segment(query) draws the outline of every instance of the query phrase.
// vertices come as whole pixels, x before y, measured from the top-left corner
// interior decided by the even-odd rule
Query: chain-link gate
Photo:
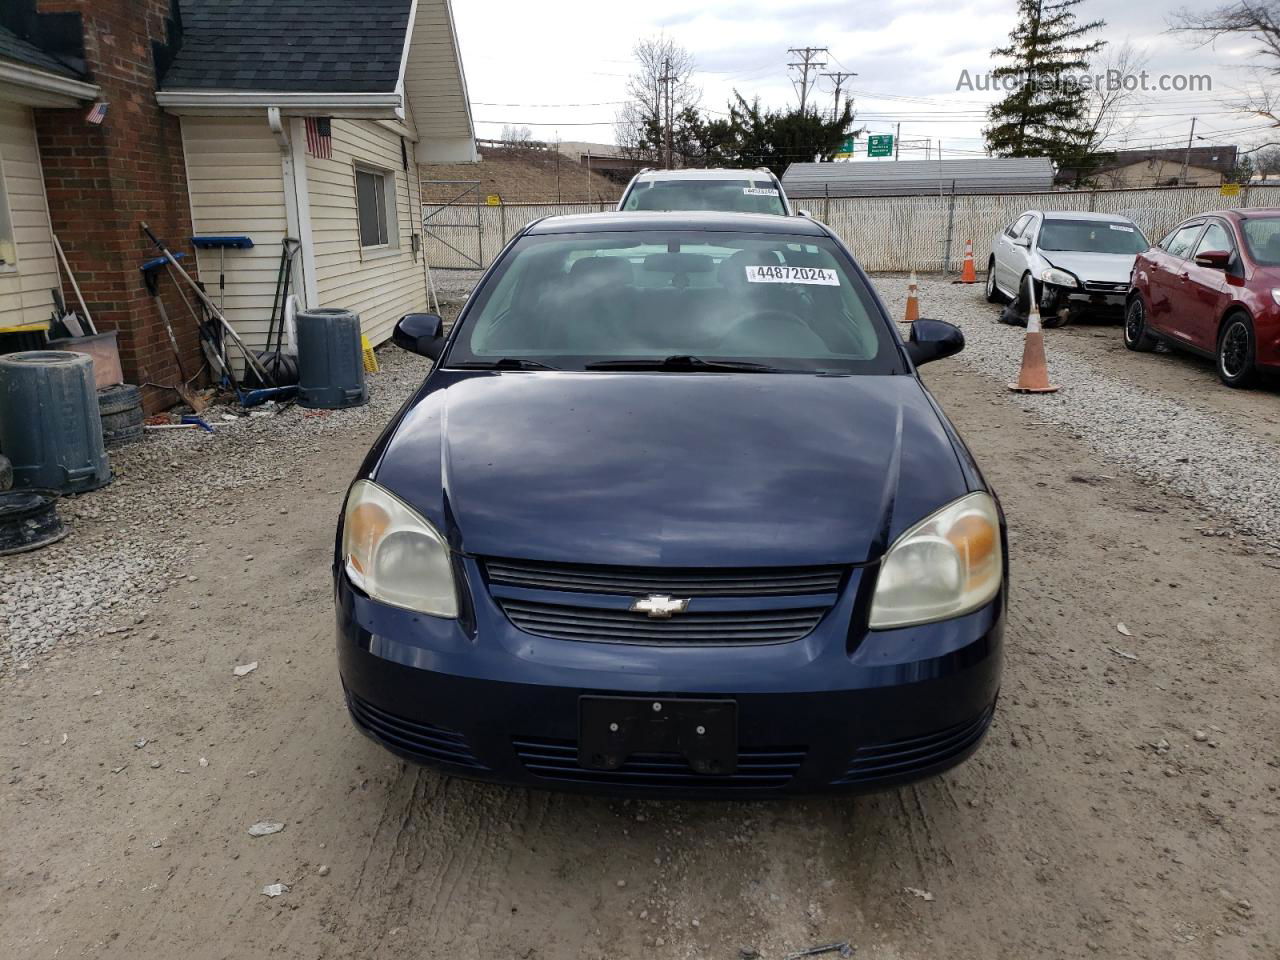
[[[436,241],[439,262],[431,262],[432,268],[455,269],[472,269],[485,267],[480,190],[481,182],[473,180],[420,180],[424,237]],[[450,198],[443,201],[427,199],[427,191],[434,187],[445,188],[440,192]]]

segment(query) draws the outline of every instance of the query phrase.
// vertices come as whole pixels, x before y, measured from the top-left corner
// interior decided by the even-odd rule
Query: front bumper
[[[1101,291],[1082,288],[1068,288],[1046,283],[1041,285],[1040,306],[1042,314],[1059,314],[1065,310],[1070,316],[1089,315],[1119,318],[1123,316],[1127,297],[1127,290]]]
[[[853,642],[848,627],[861,577],[855,569],[835,605],[808,637],[784,643],[734,646],[649,646],[549,639],[517,630],[483,589],[470,598],[471,619],[445,621],[371,601],[339,573],[335,593],[340,671],[351,715],[358,728],[397,755],[471,778],[557,789],[649,795],[750,796],[831,790],[874,791],[936,774],[962,761],[977,748],[990,722],[1000,683],[1004,592],[985,608],[954,620],[912,628],[868,633]],[[730,698],[737,702],[738,770],[729,776],[700,775],[677,754],[634,755],[616,771],[589,770],[577,765],[579,698],[585,695]],[[468,583],[483,583],[476,563],[465,560]]]

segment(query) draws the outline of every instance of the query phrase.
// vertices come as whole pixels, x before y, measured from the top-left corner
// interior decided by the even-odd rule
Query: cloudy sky
[[[1015,0],[884,0],[855,4],[846,0],[653,0],[625,5],[589,0],[455,0],[454,11],[479,136],[497,137],[505,123],[530,126],[536,138],[612,142],[613,122],[632,65],[631,48],[637,38],[665,33],[694,54],[705,107],[721,111],[734,88],[776,107],[796,100],[787,67],[787,47],[827,46],[828,70],[852,71],[858,122],[873,132],[890,132],[902,122],[902,142],[940,141],[945,156],[980,154],[985,107],[997,94],[956,88],[964,70],[973,78],[993,68],[990,49],[1005,42],[1015,20]],[[1082,17],[1109,21],[1101,35],[1114,47],[1129,41],[1143,54],[1153,80],[1161,75],[1206,74],[1212,91],[1151,91],[1134,98],[1126,113],[1134,121],[1123,137],[1130,147],[1184,145],[1194,116],[1199,145],[1262,142],[1261,122],[1229,109],[1244,91],[1258,89],[1258,79],[1249,69],[1255,50],[1248,41],[1220,42],[1213,48],[1197,48],[1166,31],[1168,11],[1184,5],[1166,0],[1124,4],[1087,0],[1077,9]],[[823,104],[831,103],[831,82],[822,78],[815,94]],[[1191,9],[1208,8],[1204,0],[1189,0]]]

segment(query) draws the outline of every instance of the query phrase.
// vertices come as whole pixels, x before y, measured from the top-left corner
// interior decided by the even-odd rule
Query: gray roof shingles
[[[0,60],[8,60],[67,78],[81,80],[79,75],[54,57],[0,25]]]
[[[354,93],[395,91],[412,0],[181,0],[183,35],[180,49],[161,82],[162,89]]]

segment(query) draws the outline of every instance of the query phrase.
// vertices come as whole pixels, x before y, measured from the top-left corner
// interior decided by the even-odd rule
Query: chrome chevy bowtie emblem
[[[684,612],[689,604],[689,598],[675,599],[666,595],[648,595],[648,596],[634,600],[630,608],[631,612],[639,612],[646,613],[649,618],[669,618],[672,614]]]

